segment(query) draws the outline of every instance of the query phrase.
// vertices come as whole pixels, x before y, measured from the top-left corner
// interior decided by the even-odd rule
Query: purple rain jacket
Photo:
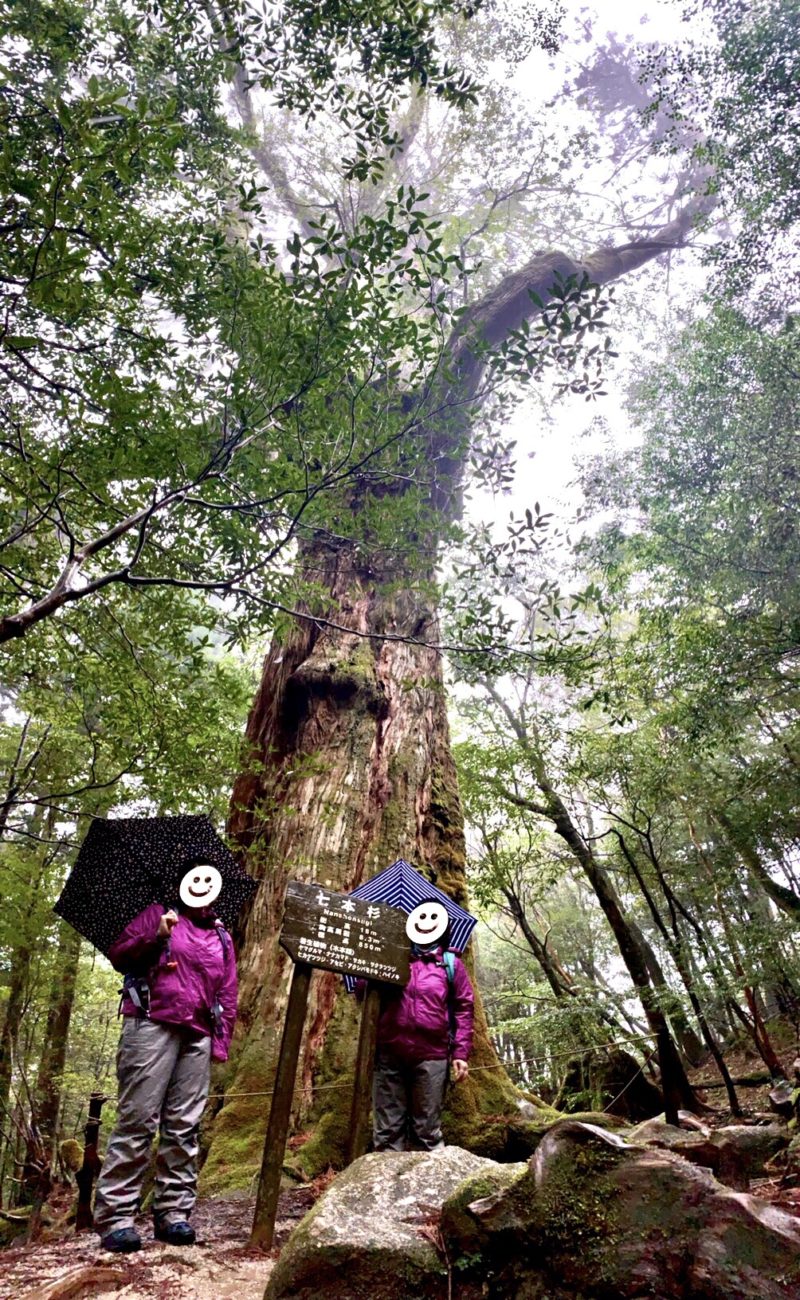
[[[232,941],[228,940],[225,948],[215,925],[200,926],[181,913],[171,933],[168,952],[166,940],[156,937],[160,920],[166,909],[158,903],[149,906],[130,922],[109,949],[109,959],[120,972],[146,975],[150,991],[150,1018],[155,1021],[187,1027],[212,1038],[212,1060],[226,1061],[237,1012],[237,973]],[[218,1001],[222,1008],[222,1027],[214,1035],[211,1007]],[[127,994],[122,1001],[122,1014],[136,1016],[137,1010]]]
[[[472,1049],[474,1000],[472,984],[460,957],[455,956],[452,990],[448,986],[448,975],[442,959],[442,948],[436,948],[429,954],[412,954],[409,981],[402,989],[385,990],[378,1027],[378,1047],[386,1053],[404,1061],[415,1062],[447,1058],[467,1060]],[[449,1050],[449,998],[452,998],[455,1026],[453,1048]]]

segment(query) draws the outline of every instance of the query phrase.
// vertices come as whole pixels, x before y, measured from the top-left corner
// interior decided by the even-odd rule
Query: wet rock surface
[[[795,1217],[721,1185],[709,1172],[663,1146],[636,1145],[619,1134],[570,1120],[551,1127],[527,1165],[499,1165],[451,1148],[431,1154],[368,1155],[338,1177],[290,1239],[270,1279],[264,1300],[418,1300],[444,1300],[449,1294],[467,1300],[643,1300],[797,1300],[800,1295],[800,1225]],[[709,1142],[705,1134],[678,1131],[683,1139]]]
[[[363,1156],[340,1175],[290,1237],[269,1280],[265,1300],[384,1300],[431,1300],[446,1293],[447,1267],[442,1254],[439,1221],[443,1205],[459,1185],[482,1175],[488,1180],[482,1191],[495,1187],[491,1176],[510,1169],[456,1147],[445,1147],[431,1153],[391,1152]]]

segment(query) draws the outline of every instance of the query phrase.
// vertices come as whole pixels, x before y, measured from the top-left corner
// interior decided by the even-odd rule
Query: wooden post
[[[370,981],[367,986],[362,1012],[355,1069],[355,1077],[350,1120],[350,1134],[348,1148],[348,1164],[367,1152],[372,1083],[376,1046],[381,990],[377,983]]]
[[[84,1152],[82,1168],[75,1174],[79,1192],[76,1216],[76,1231],[89,1229],[94,1225],[91,1205],[92,1191],[95,1176],[100,1172],[101,1164],[97,1150],[102,1108],[107,1098],[99,1092],[93,1092],[89,1098],[88,1118],[84,1133]]]
[[[298,1059],[313,966],[305,962],[296,962],[294,969],[280,1051],[259,1180],[256,1206],[249,1245],[269,1250],[272,1244],[289,1123]]]

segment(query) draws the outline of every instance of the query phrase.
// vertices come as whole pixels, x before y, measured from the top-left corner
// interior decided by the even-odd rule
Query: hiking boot
[[[156,1240],[176,1246],[189,1246],[195,1243],[196,1237],[195,1231],[187,1221],[182,1221],[171,1223],[164,1223],[154,1220],[154,1236]]]
[[[101,1238],[101,1246],[106,1250],[117,1253],[129,1253],[137,1251],[141,1248],[141,1238],[134,1227],[124,1227],[112,1231]]]

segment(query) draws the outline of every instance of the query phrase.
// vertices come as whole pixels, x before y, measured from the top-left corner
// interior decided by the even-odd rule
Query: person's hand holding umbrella
[[[161,938],[169,939],[172,930],[179,920],[177,912],[171,909],[162,915],[159,924],[156,937]]]

